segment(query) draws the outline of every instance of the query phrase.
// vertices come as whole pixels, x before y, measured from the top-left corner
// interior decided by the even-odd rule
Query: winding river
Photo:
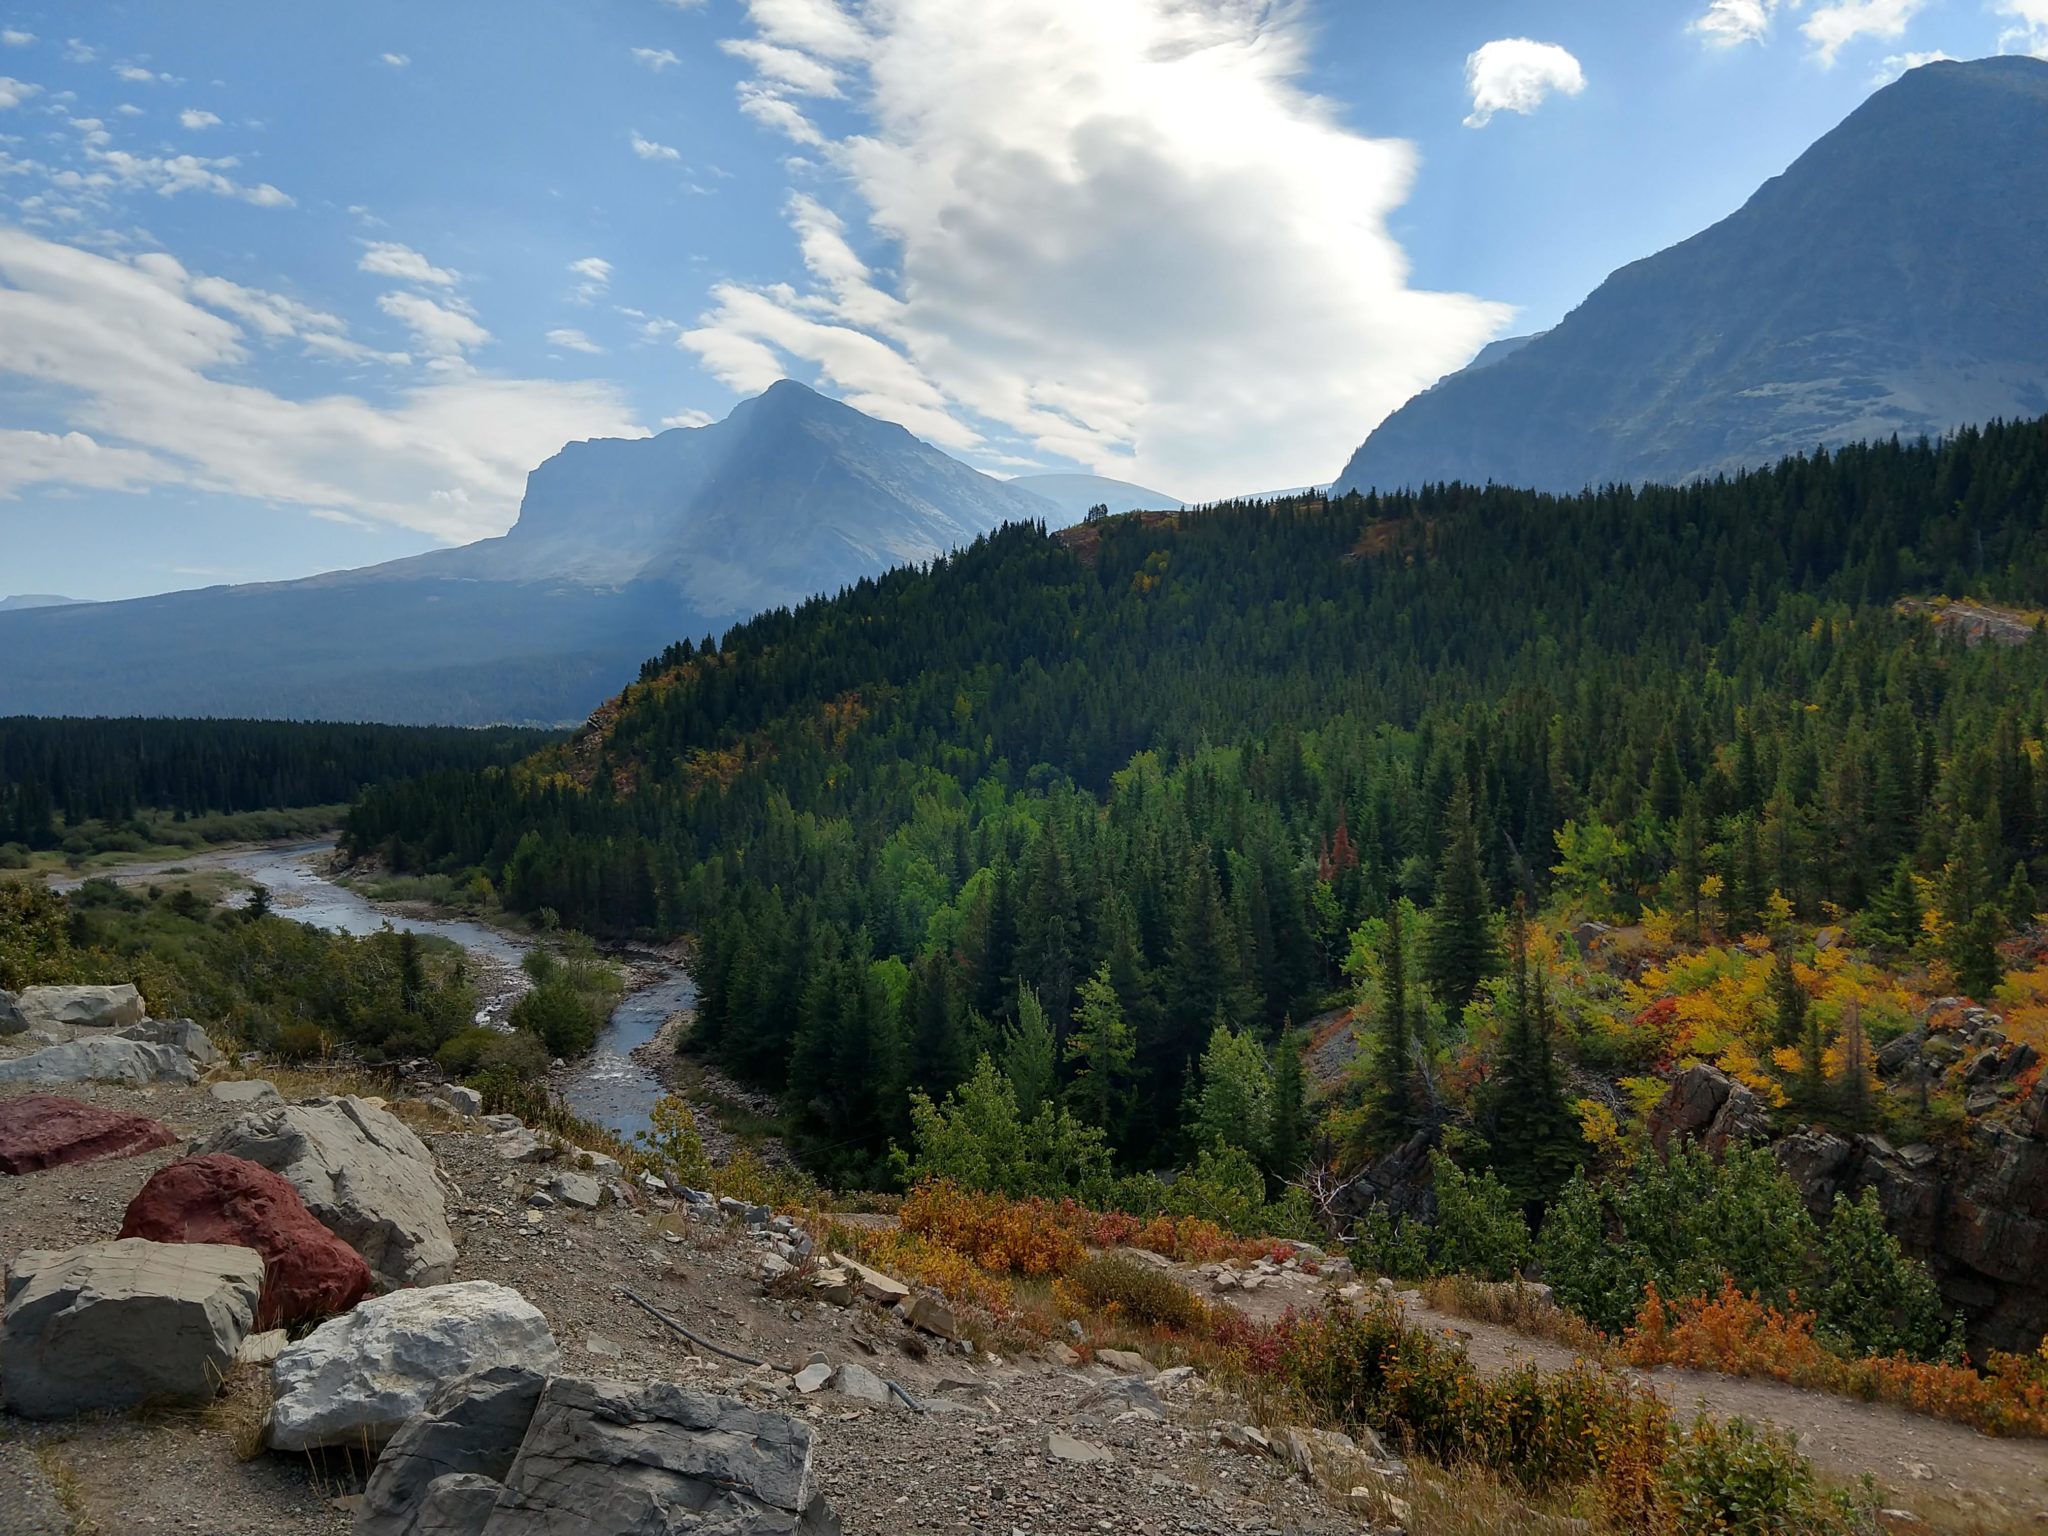
[[[139,884],[172,871],[220,870],[267,888],[280,915],[315,926],[358,935],[372,934],[384,927],[452,940],[468,951],[484,1002],[478,1013],[479,1022],[500,1025],[528,984],[520,965],[533,943],[517,935],[466,919],[420,916],[371,900],[331,878],[326,870],[335,846],[329,840],[287,846],[202,853],[163,863],[126,865],[102,873],[122,885]],[[573,1113],[627,1136],[648,1127],[651,1108],[664,1091],[656,1077],[631,1054],[649,1041],[671,1016],[696,1004],[695,986],[688,970],[669,956],[638,949],[624,956],[632,986],[613,1011],[592,1052],[555,1079],[556,1093]],[[76,888],[78,878],[53,881],[60,889]]]

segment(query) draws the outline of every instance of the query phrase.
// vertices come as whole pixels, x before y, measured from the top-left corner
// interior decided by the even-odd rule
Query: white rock
[[[15,997],[14,1006],[28,1029],[59,1031],[80,1028],[112,1029],[140,1023],[146,1016],[144,1001],[134,985],[38,986],[26,988]]]
[[[250,1335],[244,1339],[235,1356],[236,1364],[266,1366],[273,1364],[290,1342],[288,1331],[280,1328]]]
[[[484,1280],[407,1290],[367,1300],[287,1348],[276,1361],[267,1442],[275,1450],[296,1451],[322,1446],[379,1447],[443,1385],[487,1365],[521,1365],[548,1375],[557,1368],[560,1353],[544,1316],[515,1290]]]
[[[477,1089],[459,1085],[449,1085],[443,1089],[439,1096],[459,1113],[467,1117],[476,1117],[482,1114],[482,1095]]]
[[[267,1080],[252,1079],[217,1082],[210,1085],[209,1094],[217,1102],[232,1104],[252,1104],[276,1101],[281,1098],[275,1086]]]
[[[849,1362],[838,1367],[832,1378],[833,1389],[842,1396],[886,1407],[892,1396],[885,1381],[862,1366]]]
[[[794,1386],[800,1392],[808,1396],[822,1389],[831,1382],[835,1370],[828,1364],[815,1363],[807,1366],[792,1378]]]
[[[48,1084],[87,1081],[109,1081],[136,1085],[165,1082],[195,1083],[199,1074],[191,1055],[176,1047],[105,1036],[94,1036],[52,1045],[0,1064],[0,1083]]]
[[[854,1278],[862,1294],[879,1305],[891,1306],[908,1299],[910,1295],[909,1287],[895,1278],[867,1266],[841,1253],[833,1253],[833,1263],[846,1271]]]
[[[595,1210],[602,1203],[603,1187],[596,1178],[586,1174],[564,1172],[556,1175],[549,1183],[549,1192],[564,1205],[583,1210]]]
[[[1085,1465],[1105,1464],[1115,1460],[1113,1453],[1105,1447],[1069,1436],[1055,1430],[1047,1434],[1047,1453],[1056,1460]]]

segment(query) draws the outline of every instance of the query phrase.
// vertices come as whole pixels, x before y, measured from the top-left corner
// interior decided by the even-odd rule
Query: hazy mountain
[[[128,601],[0,614],[0,713],[210,714],[457,722],[578,720],[669,641],[711,633],[752,612],[826,592],[894,565],[930,559],[1008,521],[1071,522],[1050,500],[976,472],[899,428],[785,380],[715,424],[642,439],[574,442],[531,472],[517,525],[505,536],[395,562],[292,582],[211,588]]]
[[[1180,510],[1188,504],[1182,500],[1132,483],[1095,475],[1077,474],[1039,474],[1017,477],[1005,483],[1051,503],[1057,514],[1047,519],[1054,527],[1081,520],[1092,507],[1105,504],[1113,515],[1140,510]]]
[[[1927,64],[1880,91],[1727,219],[1675,247],[1619,270],[1549,333],[1495,346],[1394,413],[1371,434],[1338,479],[1339,489],[1408,486],[1453,478],[1567,490],[1608,481],[1683,481],[1855,439],[1939,433],[1963,424],[2048,413],[2048,62],[2028,57]]]
[[[0,612],[5,612],[73,605],[83,600],[52,594],[19,594],[0,598]]]

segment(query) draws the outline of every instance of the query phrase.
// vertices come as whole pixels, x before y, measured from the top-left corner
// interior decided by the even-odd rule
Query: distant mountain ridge
[[[0,615],[0,712],[281,716],[421,723],[556,723],[578,720],[667,643],[716,631],[761,609],[804,601],[895,565],[928,561],[1008,522],[1070,522],[1059,501],[979,473],[910,433],[785,380],[713,424],[645,438],[572,442],[531,472],[517,524],[504,536],[380,565],[288,582],[222,587],[112,603],[31,609]]]
[[[0,598],[0,612],[7,612],[74,605],[83,600],[52,594],[19,594]]]
[[[1958,426],[2048,413],[2048,61],[2003,57],[1924,65],[1879,91],[1731,216],[1679,245],[1620,269],[1550,332],[1493,346],[1385,419],[1347,463],[1336,489],[1394,488],[1455,479],[1567,491],[1608,482],[1686,482],[1815,448],[1889,436],[1937,435]]]

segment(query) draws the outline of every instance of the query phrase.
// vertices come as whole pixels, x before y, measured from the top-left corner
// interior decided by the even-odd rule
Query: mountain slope
[[[2015,57],[1922,66],[1880,91],[1727,219],[1675,247],[1616,271],[1560,325],[1502,355],[1498,344],[1382,422],[1343,470],[1338,489],[1392,488],[1455,479],[1568,490],[1609,481],[1685,482],[1825,444],[1945,431],[1960,424],[2035,415],[2048,403],[2048,176],[2048,62]]]
[[[1095,505],[1106,505],[1113,515],[1139,510],[1181,510],[1187,505],[1184,501],[1138,485],[1106,477],[1078,474],[1041,474],[1018,477],[1006,483],[1051,503],[1058,515],[1047,520],[1056,525],[1081,520]]]
[[[786,381],[737,407],[725,421],[645,439],[573,442],[532,472],[517,525],[503,537],[368,568],[289,582],[213,588],[121,602],[0,614],[0,713],[209,714],[387,720],[401,724],[576,721],[663,645],[962,545],[1007,521],[1067,521],[1043,499],[976,472],[899,428]]]

